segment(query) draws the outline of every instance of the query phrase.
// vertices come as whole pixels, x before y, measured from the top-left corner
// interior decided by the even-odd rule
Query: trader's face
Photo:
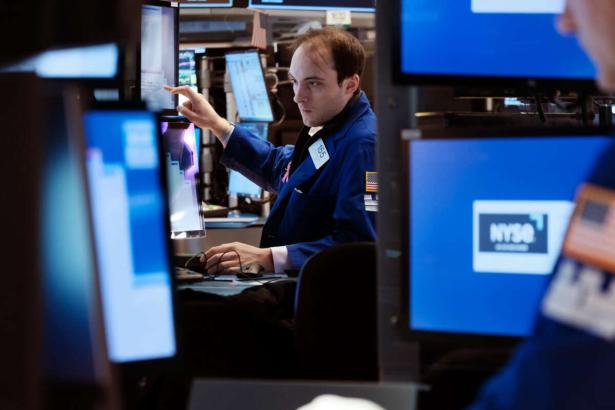
[[[559,17],[558,26],[561,33],[568,34],[576,33],[580,42],[597,66],[598,74],[598,84],[606,91],[615,91],[615,0],[567,0],[565,12]]]
[[[341,112],[359,86],[359,76],[355,75],[344,80],[339,84],[337,80],[337,74],[330,51],[325,47],[318,47],[304,44],[297,49],[292,57],[289,76],[293,84],[294,100],[298,105],[304,124],[310,127],[316,127],[321,126]]]

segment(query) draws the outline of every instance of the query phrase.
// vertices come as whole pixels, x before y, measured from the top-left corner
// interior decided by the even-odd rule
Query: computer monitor
[[[341,9],[355,11],[367,11],[371,12],[375,11],[375,6],[376,0],[250,0],[248,7],[268,9],[280,9],[303,10],[320,10]]]
[[[107,356],[98,283],[96,276],[97,269],[92,226],[89,212],[86,179],[80,150],[83,139],[83,131],[78,96],[73,90],[47,91],[50,95],[44,98],[45,137],[41,149],[44,153],[40,198],[40,264],[43,276],[44,345],[45,353],[44,370],[46,386],[46,401],[50,408],[57,408],[56,403],[67,401],[72,403],[79,402],[85,407],[84,401],[92,403],[99,401],[106,388],[112,384],[112,375]]]
[[[26,0],[17,2],[2,1],[3,9],[0,15],[0,66],[21,60],[54,47],[73,47],[98,43],[119,41],[131,45],[138,37],[138,31],[132,23],[138,19],[140,2],[121,0],[87,1],[46,0],[42,3],[37,0]]]
[[[189,86],[193,91],[198,92],[198,90],[196,60],[196,53],[194,49],[181,49],[179,52],[179,77],[178,84]],[[178,95],[178,105],[180,105],[188,99],[182,95]]]
[[[556,15],[563,10],[564,0],[512,0],[430,1],[396,0],[394,39],[399,42],[392,47],[394,54],[394,73],[397,81],[409,84],[427,84],[461,86],[500,86],[504,88],[535,89],[564,89],[593,88],[596,70],[589,58],[580,47],[576,37],[559,35],[555,27]]]
[[[537,134],[497,137],[454,139],[443,134],[433,139],[410,140],[406,146],[404,175],[407,179],[405,201],[407,207],[405,245],[405,327],[416,337],[479,335],[518,337],[528,335],[532,329],[542,295],[558,258],[577,189],[589,174],[599,155],[614,140],[609,136],[586,132],[565,131],[557,135],[541,136]]]
[[[205,235],[203,221],[200,214],[200,209],[197,191],[197,177],[199,173],[199,146],[196,141],[197,137],[197,132],[194,124],[180,119],[164,118],[160,121],[161,135],[161,145],[167,173],[171,229],[174,236],[188,236],[193,237]]]
[[[256,198],[261,196],[262,188],[254,183],[237,171],[229,170],[229,180],[228,191],[231,195],[252,197]],[[264,140],[267,140],[268,134],[268,123],[241,123],[236,125],[240,127],[245,128],[253,134]]]
[[[197,87],[197,76],[195,54],[195,50],[191,49],[181,49],[179,52],[179,76],[178,85],[187,85],[193,87]]]
[[[233,7],[233,0],[182,0],[180,3],[180,7],[185,8],[212,8],[229,7]]]
[[[148,108],[153,111],[175,111],[177,104],[177,100],[175,96],[163,89],[163,85],[176,85],[178,78],[178,9],[175,3],[149,1],[142,5],[141,28],[140,73],[140,85],[141,99],[146,102]]]
[[[269,122],[273,121],[273,114],[258,52],[256,51],[248,51],[246,52],[239,52],[229,53],[225,54],[227,71],[231,81],[232,88],[241,122]]]
[[[143,109],[102,108],[89,110],[84,117],[86,136],[85,159],[101,290],[103,311],[109,358],[113,363],[130,363],[168,359],[175,356],[176,349],[167,204],[166,194],[162,176],[163,168],[158,149],[158,126],[155,115]]]
[[[112,43],[104,44],[51,50],[45,51],[35,56],[0,70],[0,72],[34,72],[40,77],[54,79],[113,79],[117,78],[120,56],[119,45]]]

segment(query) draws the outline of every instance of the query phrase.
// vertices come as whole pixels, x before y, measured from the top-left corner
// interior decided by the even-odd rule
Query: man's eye
[[[311,82],[310,83],[309,82],[310,86],[315,87],[319,85],[319,83],[317,82],[313,82],[315,81]]]

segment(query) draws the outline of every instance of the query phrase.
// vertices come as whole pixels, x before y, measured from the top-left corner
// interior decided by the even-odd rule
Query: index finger
[[[190,99],[198,97],[198,93],[188,86],[184,85],[183,86],[173,87],[168,85],[164,85],[163,88],[173,94],[180,94]]]
[[[222,245],[216,246],[209,249],[205,254],[206,259],[209,259],[216,254],[220,254],[231,251],[233,247],[229,244],[224,244]]]
[[[231,252],[225,252],[218,254],[214,255],[208,259],[205,265],[205,268],[208,272],[212,268],[227,265],[231,262],[233,264],[237,264],[235,261],[239,259]]]

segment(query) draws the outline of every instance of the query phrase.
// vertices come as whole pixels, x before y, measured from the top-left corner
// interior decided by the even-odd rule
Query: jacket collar
[[[349,129],[357,120],[361,116],[370,109],[370,105],[365,93],[361,91],[352,105],[348,107],[348,113],[342,117],[339,115],[326,125],[337,125],[334,132],[323,140],[330,158],[332,158],[335,153],[337,142],[346,135]],[[311,158],[306,158],[296,170],[291,175],[287,183],[285,183],[278,195],[278,197],[271,210],[271,215],[278,209],[281,199],[288,195],[296,188],[315,174],[317,170]],[[334,123],[337,118],[338,122]]]
[[[342,112],[327,123],[322,131],[326,131],[330,130],[331,132],[326,139],[338,139],[344,136],[352,124],[370,108],[369,102],[364,92],[360,91],[357,95],[352,98]]]

